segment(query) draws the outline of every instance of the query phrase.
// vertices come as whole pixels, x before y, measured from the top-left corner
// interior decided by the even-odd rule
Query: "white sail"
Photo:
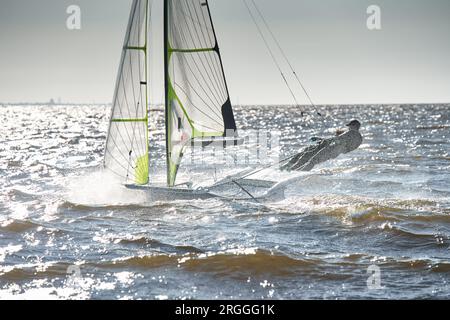
[[[218,44],[211,17],[207,0],[165,0],[166,94],[166,110],[168,185],[173,187],[185,147],[191,144],[196,138],[215,137],[225,136],[227,132],[236,130],[235,122],[224,73]]]
[[[125,183],[130,182],[138,184],[148,184],[149,174],[148,135],[147,59],[148,0],[133,0],[129,21],[126,33],[113,102],[112,112],[107,140],[104,164],[106,168],[124,180]]]

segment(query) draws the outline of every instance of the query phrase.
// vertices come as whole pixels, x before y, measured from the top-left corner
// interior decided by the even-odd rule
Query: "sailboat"
[[[164,0],[164,47],[165,107],[166,166],[167,176],[165,185],[156,185],[149,175],[149,153],[148,64],[149,46],[148,42],[149,14],[149,0],[133,0],[117,78],[107,139],[104,161],[105,168],[122,179],[128,188],[152,191],[157,197],[169,195],[174,198],[208,198],[218,196],[205,188],[193,189],[188,185],[177,186],[177,175],[185,149],[195,144],[205,146],[217,142],[236,145],[242,142],[238,135],[234,115],[224,71],[222,59],[209,7],[208,0]],[[241,180],[239,187],[247,193],[242,184],[246,182]],[[264,182],[264,186],[272,186],[272,183]]]

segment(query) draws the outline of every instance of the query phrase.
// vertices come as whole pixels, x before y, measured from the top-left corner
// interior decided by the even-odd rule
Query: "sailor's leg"
[[[287,170],[285,169],[289,168],[298,161],[298,160],[304,153],[305,152],[301,152],[294,156],[291,160],[281,167],[282,169],[283,170]]]
[[[324,140],[318,145],[311,148],[310,151],[305,153],[291,168],[291,170],[299,170],[313,158],[330,144],[329,143],[328,141]]]
[[[292,166],[298,162],[300,158],[302,158],[306,153],[310,152],[316,148],[318,146],[309,146],[301,152],[294,156],[289,162],[279,168],[282,170],[291,170]]]
[[[296,163],[291,166],[290,170],[297,170],[303,166],[308,162],[309,162],[311,158],[313,158],[316,153],[315,151],[311,151],[306,153],[301,157],[300,157]]]

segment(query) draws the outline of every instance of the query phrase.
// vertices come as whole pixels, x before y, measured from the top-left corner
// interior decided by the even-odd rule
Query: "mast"
[[[165,90],[165,128],[166,150],[166,160],[167,182],[167,186],[170,186],[170,160],[169,137],[169,72],[168,67],[169,69],[169,48],[168,25],[169,21],[168,16],[168,0],[164,0],[164,35],[164,68]]]

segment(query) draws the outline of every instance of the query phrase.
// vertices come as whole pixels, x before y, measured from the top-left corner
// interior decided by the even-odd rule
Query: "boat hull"
[[[146,185],[142,186],[134,185],[126,185],[126,188],[134,190],[144,191],[151,202],[152,201],[164,201],[187,200],[204,200],[214,198],[220,197],[211,193],[206,190],[201,189],[197,190],[185,188],[171,188],[159,186]]]
[[[232,182],[220,183],[212,186],[208,189],[191,189],[187,187],[175,187],[171,188],[163,186],[151,185],[126,185],[126,188],[145,192],[148,201],[166,201],[189,200],[197,200],[218,199],[236,201],[254,201],[258,202],[273,199],[280,199],[284,198],[284,186],[281,188],[276,188],[276,185],[271,181],[243,179],[239,181],[238,185]]]

